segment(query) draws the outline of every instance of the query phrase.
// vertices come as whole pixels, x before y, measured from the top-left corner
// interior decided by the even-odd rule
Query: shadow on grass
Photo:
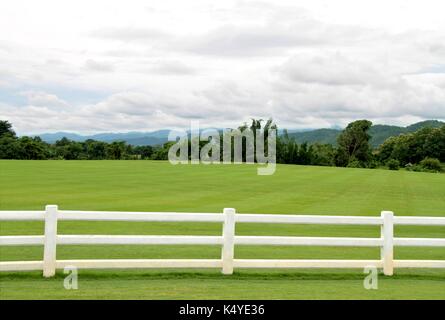
[[[266,271],[262,270],[245,270],[235,271],[233,275],[222,275],[219,271],[213,270],[181,270],[175,269],[153,270],[135,270],[115,270],[111,271],[105,270],[79,270],[79,277],[85,280],[172,280],[184,279],[193,280],[203,280],[207,279],[222,280],[319,280],[331,281],[340,280],[363,280],[364,274],[361,270],[338,270],[334,269],[326,270],[270,270]],[[445,271],[424,270],[404,270],[397,272],[392,276],[385,276],[380,273],[380,279],[397,280],[422,280],[445,281]],[[47,279],[43,277],[41,271],[35,271],[31,272],[4,272],[0,273],[0,281],[13,280],[59,280],[68,276],[61,271],[56,272],[55,277]]]

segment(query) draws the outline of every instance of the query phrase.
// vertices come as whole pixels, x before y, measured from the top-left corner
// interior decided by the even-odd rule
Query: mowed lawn
[[[60,209],[75,210],[212,212],[219,213],[226,207],[232,207],[241,213],[318,214],[378,216],[382,210],[393,210],[396,215],[445,216],[445,175],[399,171],[280,165],[273,176],[258,176],[254,165],[174,165],[159,161],[0,161],[0,210],[42,210],[46,204],[58,204]],[[429,270],[425,269],[397,270],[394,277],[379,276],[379,290],[364,290],[363,285],[363,270],[237,270],[233,276],[222,276],[218,270],[80,270],[78,290],[65,290],[63,286],[64,275],[61,270],[54,279],[43,279],[40,272],[12,273],[0,273],[0,299],[77,299],[81,298],[104,299],[352,299],[445,299],[445,270]],[[220,248],[215,246],[58,246],[57,259],[110,258],[220,258]],[[75,222],[74,222],[59,222],[59,234],[174,234],[221,235],[221,224],[208,223]],[[235,251],[235,258],[379,259],[379,248],[238,246]],[[238,224],[236,232],[240,235],[336,236],[355,237],[378,237],[381,231],[375,226],[337,226],[256,224]],[[43,233],[43,222],[0,222],[0,235],[34,235]],[[0,247],[0,260],[42,260],[42,247]],[[395,255],[397,259],[445,259],[445,248],[405,248],[396,248]],[[445,237],[445,227],[407,227],[396,227],[396,237]]]

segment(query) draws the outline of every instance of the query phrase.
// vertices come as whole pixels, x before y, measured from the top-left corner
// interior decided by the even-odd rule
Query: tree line
[[[441,171],[445,162],[445,125],[439,128],[422,128],[412,133],[402,134],[386,139],[383,144],[376,148],[372,148],[369,142],[371,138],[369,131],[373,122],[366,120],[357,120],[349,124],[338,137],[336,146],[318,143],[311,144],[305,143],[299,144],[284,130],[283,134],[277,136],[276,147],[277,163],[324,166],[374,168],[384,166],[394,170],[404,166],[407,170],[423,171]],[[34,160],[53,159],[76,160],[132,159],[168,160],[168,151],[174,142],[170,142],[157,146],[136,146],[130,145],[123,141],[117,141],[109,143],[90,139],[83,142],[78,142],[63,138],[52,144],[44,142],[40,137],[17,136],[9,122],[0,120],[0,159],[17,159]],[[248,128],[268,130],[277,128],[276,124],[270,119],[262,126],[263,120],[253,119],[250,125],[246,123],[237,128],[242,131]]]

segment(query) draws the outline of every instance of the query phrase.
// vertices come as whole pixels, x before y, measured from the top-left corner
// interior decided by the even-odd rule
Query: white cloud
[[[59,98],[55,95],[44,92],[38,91],[24,91],[20,93],[21,95],[26,97],[29,105],[35,106],[50,107],[60,107],[64,108],[69,106],[67,102]]]
[[[440,1],[426,0],[363,1],[339,0],[331,3],[323,0],[279,1],[212,1],[200,0],[190,3],[168,0],[148,6],[146,1],[135,0],[128,4],[118,0],[60,3],[47,0],[35,1],[0,2],[0,28],[6,30],[0,42],[0,117],[9,119],[20,133],[66,130],[89,132],[108,131],[147,130],[184,127],[193,119],[199,119],[204,125],[220,127],[236,125],[252,117],[274,117],[282,127],[315,127],[341,125],[358,118],[367,118],[379,122],[402,124],[429,118],[445,119],[445,81],[444,56],[445,22],[442,16],[445,6]]]

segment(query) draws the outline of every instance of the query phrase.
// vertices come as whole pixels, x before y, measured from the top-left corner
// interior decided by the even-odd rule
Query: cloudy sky
[[[201,126],[232,127],[252,117],[264,118],[273,117],[281,128],[309,128],[342,126],[355,119],[367,118],[377,123],[404,125],[425,119],[445,119],[445,4],[443,0],[396,0],[244,1],[147,1],[125,0],[87,1],[9,0],[0,2],[0,119],[8,119],[20,134],[63,131],[86,133],[110,131],[149,131],[164,128],[186,128],[192,120],[200,120]]]

